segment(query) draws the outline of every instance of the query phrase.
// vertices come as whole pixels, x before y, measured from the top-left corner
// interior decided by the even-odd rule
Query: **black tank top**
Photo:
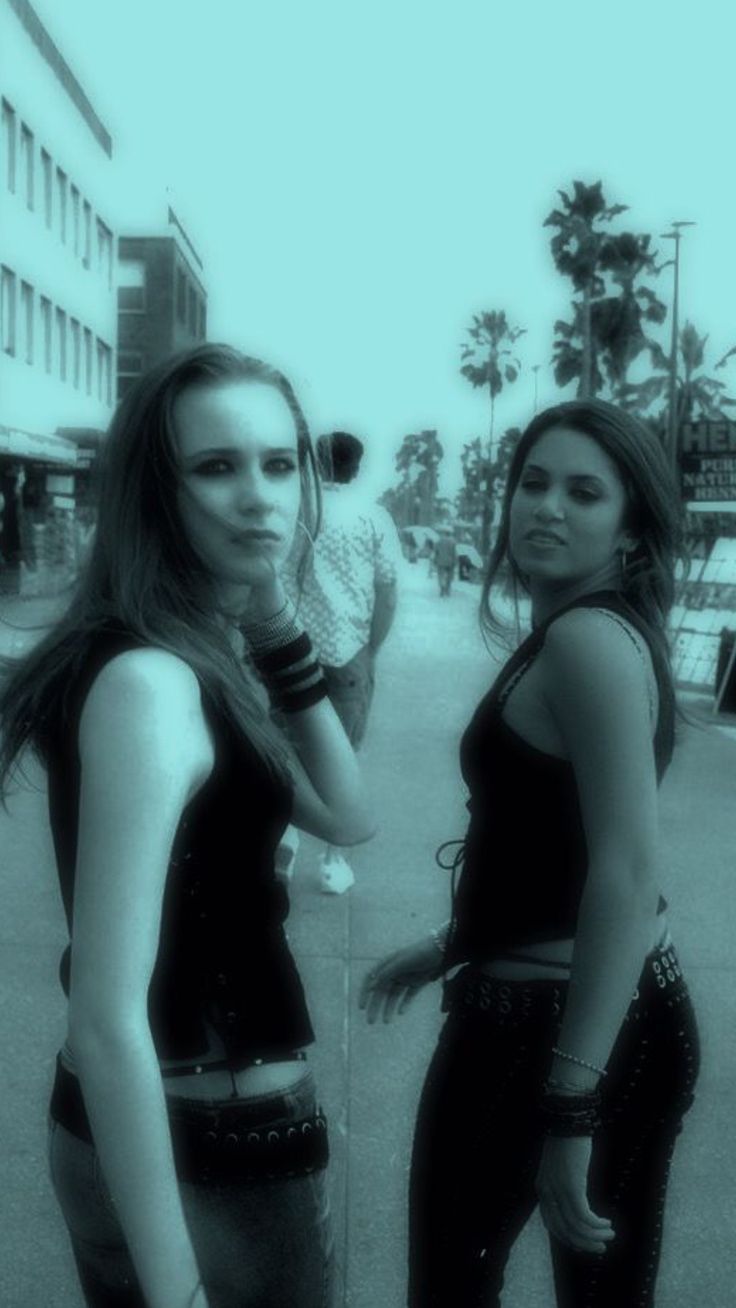
[[[195,1058],[207,1052],[207,1022],[217,1031],[231,1060],[241,1060],[302,1046],[315,1039],[301,983],[283,927],[289,911],[288,893],[274,873],[274,853],[291,815],[292,789],[277,780],[228,715],[203,687],[204,711],[215,742],[215,764],[210,777],[184,809],[174,839],[165,886],[159,949],[149,992],[149,1018],[158,1056],[167,1059]],[[63,956],[60,970],[63,987],[68,995],[73,935],[73,912],[80,784],[78,729],[82,706],[93,681],[106,662],[123,651],[143,646],[143,640],[110,625],[92,638],[86,657],[68,687],[67,709],[49,728],[46,744],[50,819],[63,903],[72,943]]]
[[[659,691],[659,713],[653,745],[659,782],[671,759],[674,740],[674,699],[670,679],[644,622],[618,592],[606,591],[582,596],[541,623],[511,656],[478,707],[460,742],[461,771],[471,794],[467,806],[471,815],[466,840],[447,843],[459,845],[452,869],[461,873],[453,897],[453,917],[446,957],[447,964],[488,959],[499,953],[553,939],[573,938],[587,871],[587,846],[574,769],[571,762],[538,750],[513,731],[501,718],[505,694],[543,648],[547,628],[561,613],[575,607],[600,607],[620,616],[641,633],[650,648]],[[659,913],[667,904],[660,896]]]

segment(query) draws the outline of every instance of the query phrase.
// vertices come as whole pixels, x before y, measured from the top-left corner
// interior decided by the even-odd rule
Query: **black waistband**
[[[192,1074],[205,1074],[210,1071],[223,1070],[232,1073],[240,1072],[253,1067],[274,1063],[306,1060],[305,1050],[282,1049],[273,1051],[258,1057],[242,1057],[244,1058],[210,1060],[178,1065],[174,1067],[161,1067],[161,1074],[165,1079]]]
[[[444,981],[442,1011],[455,1014],[486,1013],[495,1020],[501,1019],[513,1023],[534,1013],[543,1014],[550,1006],[553,1014],[561,1013],[570,977],[500,978],[487,973],[471,964],[466,964],[450,979]],[[649,1005],[664,990],[669,996],[686,990],[677,954],[671,943],[666,946],[657,946],[647,955],[631,1003]]]
[[[274,1180],[304,1175],[326,1167],[329,1157],[327,1122],[324,1114],[309,1095],[312,1110],[305,1116],[295,1115],[293,1092],[287,1090],[250,1099],[217,1102],[169,1099],[167,1103],[177,1175],[181,1181],[222,1184]],[[79,1082],[58,1058],[50,1109],[51,1118],[82,1141],[95,1145]]]

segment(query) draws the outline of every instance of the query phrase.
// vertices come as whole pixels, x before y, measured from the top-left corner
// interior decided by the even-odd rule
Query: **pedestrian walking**
[[[401,548],[394,521],[384,508],[368,500],[356,482],[364,450],[363,442],[350,433],[337,431],[319,438],[316,447],[323,492],[323,515],[320,534],[307,561],[299,602],[299,613],[313,639],[333,705],[355,750],[359,749],[364,737],[374,691],[376,656],[393,623],[397,599],[397,581]],[[354,873],[342,847],[328,842],[320,861],[320,885],[328,893],[342,893],[354,883]],[[296,853],[294,838],[288,832],[279,857],[282,875],[291,875]],[[293,577],[291,590],[296,593],[297,582]]]
[[[457,549],[451,527],[445,526],[439,528],[440,534],[436,543],[434,554],[434,562],[438,579],[440,597],[446,597],[450,595],[457,559]]]
[[[274,875],[274,852],[289,819],[322,840],[349,845],[373,834],[352,749],[334,711],[308,636],[286,599],[280,573],[295,532],[305,541],[317,533],[319,489],[307,426],[292,387],[275,369],[225,346],[204,345],[161,363],[131,388],[115,414],[106,446],[96,535],[70,609],[41,643],[8,671],[0,697],[3,734],[0,775],[5,795],[23,747],[31,746],[47,767],[50,821],[71,942],[62,959],[61,978],[69,998],[68,1037],[58,1059],[50,1110],[50,1168],[89,1308],[246,1308],[269,1303],[325,1308],[330,1298],[332,1240],[325,1177],[328,1134],[305,1053],[314,1036],[302,985],[284,933],[289,897]],[[282,734],[269,717],[268,695],[288,726]]]
[[[504,561],[516,586],[531,596],[533,626],[477,708],[461,742],[461,767],[469,792],[470,827],[451,861],[457,879],[451,922],[379,964],[365,979],[360,1000],[371,1020],[393,1018],[430,979],[443,975],[446,1021],[423,1088],[414,1140],[410,1192],[409,1304],[414,1308],[499,1306],[507,1256],[537,1202],[549,1232],[558,1308],[652,1308],[669,1168],[683,1116],[692,1102],[698,1067],[698,1033],[689,994],[670,937],[657,869],[657,789],[674,751],[675,699],[665,633],[682,530],[678,497],[659,439],[633,417],[602,401],[576,401],[551,408],[533,419],[512,458],[499,530],[482,591],[482,616],[487,635],[499,635],[491,588]]]

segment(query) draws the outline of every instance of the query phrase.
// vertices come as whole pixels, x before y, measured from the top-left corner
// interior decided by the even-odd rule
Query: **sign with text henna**
[[[680,466],[683,498],[690,503],[717,502],[721,504],[731,501],[736,508],[736,423],[724,419],[714,420],[704,420],[683,423],[680,428]]]

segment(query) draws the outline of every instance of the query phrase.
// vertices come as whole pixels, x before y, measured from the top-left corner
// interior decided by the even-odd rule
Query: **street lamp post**
[[[663,234],[663,239],[670,239],[675,241],[673,298],[668,410],[668,442],[673,471],[677,472],[677,415],[678,327],[679,305],[679,248],[682,235],[680,228],[696,225],[693,221],[678,220],[672,223],[672,231]]]

